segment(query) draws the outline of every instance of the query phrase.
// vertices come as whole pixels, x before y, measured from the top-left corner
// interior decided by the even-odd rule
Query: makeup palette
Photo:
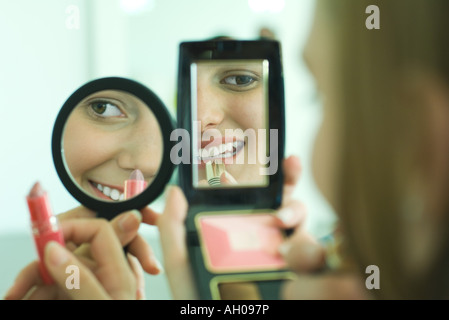
[[[203,248],[203,254],[206,258],[208,269],[215,272],[233,272],[253,270],[276,270],[285,267],[285,263],[281,258],[277,251],[278,246],[283,242],[283,236],[280,230],[276,225],[276,218],[269,214],[230,214],[227,212],[221,216],[220,213],[204,214],[197,215],[197,228],[200,232],[202,238]]]
[[[293,278],[292,274],[286,270],[286,264],[278,251],[278,247],[284,240],[285,234],[279,227],[279,222],[274,214],[275,210],[237,210],[233,211],[220,211],[200,212],[195,215],[195,222],[198,238],[195,245],[190,246],[191,253],[204,263],[195,263],[197,277],[204,287],[208,288],[208,296],[202,298],[224,299],[277,299],[279,295],[279,289],[282,281]]]

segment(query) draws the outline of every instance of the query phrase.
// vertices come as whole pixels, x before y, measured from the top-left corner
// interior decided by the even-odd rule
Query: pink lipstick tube
[[[47,193],[42,188],[38,181],[33,187],[26,198],[30,214],[33,237],[39,257],[39,269],[43,280],[45,284],[50,284],[55,283],[45,267],[44,260],[44,251],[46,244],[50,241],[55,241],[64,246],[64,237],[58,225],[57,218],[53,215]]]
[[[147,183],[144,179],[144,177],[142,173],[139,169],[135,169],[130,175],[129,179],[125,181],[125,186],[124,190],[125,200],[133,197],[143,192],[147,185]]]

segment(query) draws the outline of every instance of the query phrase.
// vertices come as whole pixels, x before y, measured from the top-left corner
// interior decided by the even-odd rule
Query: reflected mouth
[[[123,190],[119,190],[118,188],[106,185],[101,184],[97,182],[89,180],[89,182],[97,196],[103,199],[111,201],[120,201],[124,200],[124,195]]]
[[[234,157],[238,153],[244,148],[245,142],[238,140],[240,141],[235,141],[221,144],[217,145],[212,145],[211,143],[205,147],[200,149],[198,152],[198,160],[205,162],[212,161],[218,159],[225,159]]]

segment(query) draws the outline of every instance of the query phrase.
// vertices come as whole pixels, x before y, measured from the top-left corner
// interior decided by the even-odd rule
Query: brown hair
[[[368,265],[377,265],[380,270],[381,290],[372,291],[380,298],[393,299],[420,299],[448,297],[449,283],[448,257],[449,251],[446,245],[442,247],[440,254],[424,272],[412,273],[405,259],[404,244],[407,238],[406,223],[408,211],[426,207],[412,191],[416,189],[418,195],[424,188],[423,167],[425,163],[427,134],[431,125],[426,119],[425,106],[419,95],[410,94],[414,75],[428,72],[437,75],[449,83],[449,39],[445,36],[449,30],[449,0],[379,0],[375,1],[345,0],[321,0],[318,5],[325,10],[329,28],[337,44],[335,50],[337,68],[335,81],[340,93],[338,104],[341,110],[343,122],[341,164],[338,186],[339,194],[335,207],[340,217],[348,245],[363,273]],[[368,30],[364,24],[369,15],[365,11],[368,5],[377,5],[380,10],[380,30]],[[449,214],[449,207],[445,204],[446,213]]]

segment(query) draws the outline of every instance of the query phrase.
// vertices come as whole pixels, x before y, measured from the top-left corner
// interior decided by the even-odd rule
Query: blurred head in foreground
[[[449,43],[446,35],[449,29],[449,19],[445,16],[449,9],[449,0],[406,0],[382,1],[318,0],[314,25],[303,55],[316,80],[316,84],[323,101],[324,117],[316,142],[314,156],[314,175],[321,190],[339,215],[348,251],[354,258],[363,275],[368,265],[377,265],[380,271],[380,289],[372,292],[379,299],[436,299],[448,297],[449,283],[449,223],[448,189],[449,175]],[[369,4],[376,5],[379,10],[379,29],[367,29],[366,21],[371,15],[366,12]]]

